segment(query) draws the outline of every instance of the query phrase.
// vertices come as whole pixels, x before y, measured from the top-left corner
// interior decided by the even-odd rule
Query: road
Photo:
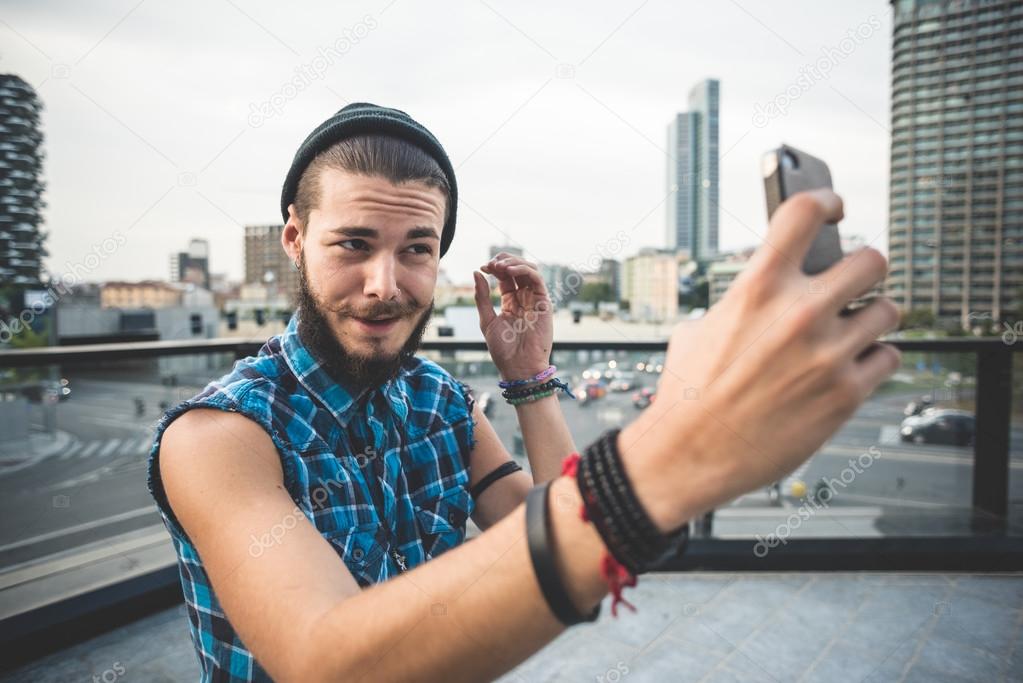
[[[171,389],[153,381],[101,378],[95,372],[72,376],[73,396],[55,406],[59,450],[47,454],[47,437],[35,437],[36,453],[26,453],[29,447],[8,442],[0,445],[0,516],[5,520],[0,531],[0,569],[127,531],[160,523],[145,485],[146,463],[161,402],[172,405],[200,389],[198,381]],[[878,505],[919,513],[969,507],[971,496],[972,451],[966,448],[905,444],[894,440],[908,394],[873,397],[809,462],[785,481],[783,489],[788,494],[795,479],[812,484],[823,477],[840,478],[853,460],[860,463],[860,472],[832,499],[831,506]],[[564,397],[561,405],[578,447],[583,447],[608,427],[625,425],[637,415],[629,393],[614,393],[583,405]],[[516,411],[501,400],[496,376],[478,375],[465,379],[477,392],[490,391],[494,399],[490,419],[509,452],[516,452]],[[1023,429],[1014,427],[1010,485],[1013,500],[1023,500]],[[766,507],[765,492],[756,492],[737,501],[735,506]],[[143,398],[145,414],[135,417],[134,397]],[[784,505],[799,505],[799,499],[787,495]],[[651,387],[655,376],[640,375]],[[34,427],[38,429],[43,421],[37,414]],[[35,405],[35,415],[45,408]]]

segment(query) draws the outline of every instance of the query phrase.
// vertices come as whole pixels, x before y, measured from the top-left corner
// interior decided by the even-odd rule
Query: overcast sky
[[[782,141],[827,159],[847,213],[841,229],[886,250],[891,14],[884,0],[849,2],[562,2],[493,0],[426,4],[409,0],[300,4],[243,0],[43,2],[0,2],[0,72],[17,74],[36,87],[43,104],[49,270],[60,273],[99,247],[100,263],[87,280],[168,278],[168,256],[196,236],[211,241],[211,269],[239,280],[243,273],[243,224],[279,222],[280,187],[298,143],[320,122],[350,101],[368,101],[405,110],[435,132],[456,165],[461,199],[456,239],[441,264],[455,282],[471,282],[471,271],[485,261],[489,244],[519,243],[533,260],[577,264],[615,249],[615,236],[629,236],[618,258],[665,242],[666,126],[695,82],[711,76],[721,81],[721,248],[757,245],[766,225],[759,157]],[[783,114],[753,115],[787,91],[792,97]],[[305,86],[297,93],[286,86],[297,78]]]

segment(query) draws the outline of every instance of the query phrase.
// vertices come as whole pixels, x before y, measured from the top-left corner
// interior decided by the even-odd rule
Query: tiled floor
[[[611,619],[607,600],[599,622],[573,627],[542,651],[499,680],[503,683],[545,681],[584,681],[637,683],[648,681],[781,681],[1023,681],[1023,575],[878,574],[874,573],[825,574],[695,573],[647,575],[626,595],[640,610]],[[166,611],[51,656],[0,678],[4,681],[197,681],[198,670],[182,608]]]

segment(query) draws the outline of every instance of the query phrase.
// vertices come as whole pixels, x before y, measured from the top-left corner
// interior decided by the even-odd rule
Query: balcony
[[[690,548],[625,594],[640,612],[571,629],[502,680],[582,680],[628,669],[634,680],[747,680],[932,678],[952,672],[988,681],[1023,674],[1019,625],[1023,600],[1023,371],[1017,355],[1023,340],[896,340],[905,364],[814,457],[774,487],[751,493],[693,522]],[[1,638],[12,679],[40,681],[101,678],[116,665],[138,680],[194,680],[199,673],[183,610],[174,552],[145,487],[145,467],[154,424],[161,413],[228,370],[236,359],[255,354],[263,342],[250,339],[60,347],[0,354],[0,420],[8,437],[0,445],[0,513],[7,520],[0,543]],[[591,398],[561,402],[577,446],[588,443],[606,428],[627,423],[638,414],[634,394],[641,387],[655,388],[664,342],[566,341],[555,344],[552,362]],[[496,387],[497,375],[482,343],[436,340],[424,343],[423,352],[474,388],[478,397]],[[956,430],[902,433],[906,409],[926,394],[938,408],[958,409],[973,417],[972,440]],[[489,419],[515,461],[528,468],[513,408],[492,400]],[[846,482],[845,470],[857,459],[863,471]]]

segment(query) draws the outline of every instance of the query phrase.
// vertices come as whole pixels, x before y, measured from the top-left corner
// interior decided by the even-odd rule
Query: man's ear
[[[295,204],[290,204],[288,208],[289,218],[282,231],[281,242],[284,249],[292,262],[297,263],[302,251],[304,236],[300,221],[295,210]]]

